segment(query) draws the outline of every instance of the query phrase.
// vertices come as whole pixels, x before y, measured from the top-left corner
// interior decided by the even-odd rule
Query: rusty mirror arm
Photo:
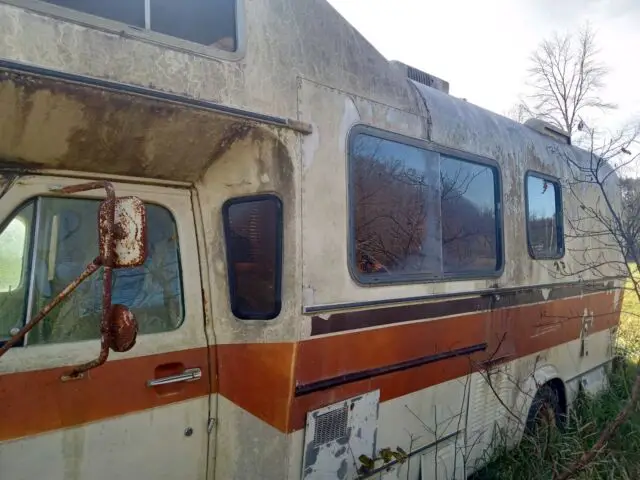
[[[96,359],[84,364],[76,366],[65,378],[77,378],[89,370],[100,366],[106,362],[110,349],[117,352],[129,351],[135,344],[138,328],[136,320],[132,312],[125,305],[112,305],[112,280],[114,268],[128,268],[142,265],[146,258],[146,210],[142,201],[136,197],[117,198],[113,186],[110,182],[92,182],[53,190],[61,194],[70,194],[105,188],[106,198],[101,202],[98,214],[99,254],[74,281],[68,285],[0,348],[0,358],[16,344],[84,281],[103,266],[102,312],[100,328],[101,338],[100,353]]]

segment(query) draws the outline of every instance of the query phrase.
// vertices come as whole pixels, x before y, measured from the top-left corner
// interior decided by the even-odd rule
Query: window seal
[[[500,164],[491,158],[448,147],[429,141],[393,132],[362,123],[358,123],[352,126],[347,135],[346,153],[347,210],[348,214],[347,225],[347,260],[349,273],[353,281],[361,287],[370,287],[427,283],[441,283],[450,281],[469,280],[488,280],[500,278],[504,274],[505,264],[503,192],[502,185],[502,170]],[[381,139],[395,142],[433,152],[495,169],[494,188],[496,215],[496,224],[497,256],[498,268],[493,271],[477,271],[466,273],[455,273],[432,275],[422,273],[414,274],[387,274],[378,276],[370,274],[364,276],[357,268],[355,243],[353,233],[355,229],[355,219],[353,212],[355,207],[354,188],[351,178],[351,152],[354,139],[359,134],[364,134]]]
[[[564,216],[562,187],[560,178],[534,170],[527,169],[524,175],[524,195],[525,221],[527,248],[530,258],[536,260],[556,260],[563,259],[566,253],[565,242]],[[560,247],[557,255],[536,255],[532,247],[530,239],[529,210],[528,187],[528,178],[531,176],[548,181],[553,184],[556,195],[555,203],[556,209],[556,245]]]
[[[282,290],[283,272],[284,220],[282,199],[274,193],[260,193],[230,198],[224,202],[221,209],[223,226],[225,256],[227,275],[229,303],[232,314],[240,321],[249,321],[253,320],[268,321],[278,318],[282,310]],[[234,299],[236,295],[236,273],[231,267],[231,259],[229,245],[229,240],[231,232],[229,218],[229,210],[234,205],[259,201],[263,200],[275,201],[277,218],[276,223],[275,261],[276,267],[274,291],[275,301],[273,311],[267,314],[259,313],[242,314],[238,310]]]
[[[38,0],[0,0],[0,4],[7,4],[60,20],[70,22],[88,28],[135,40],[189,54],[210,59],[232,61],[240,61],[245,57],[247,39],[244,0],[235,0],[236,46],[235,51],[231,52],[211,46],[203,45],[187,40],[153,31],[134,27],[124,23]]]

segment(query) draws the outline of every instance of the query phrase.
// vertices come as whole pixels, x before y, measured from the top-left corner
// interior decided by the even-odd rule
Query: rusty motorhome
[[[572,229],[564,217],[580,207],[562,188],[568,173],[564,155],[582,162],[586,154],[540,123],[520,124],[449,95],[447,83],[402,63],[387,61],[324,0],[219,0],[98,2],[86,0],[0,0],[0,344],[16,343],[0,358],[0,477],[4,479],[172,479],[463,478],[482,464],[497,429],[507,429],[514,445],[543,401],[560,420],[580,387],[595,391],[603,386],[620,307],[619,277],[552,274],[574,264],[564,244]],[[112,186],[119,202],[145,202],[143,212],[119,203],[112,212],[104,191],[85,184]],[[113,257],[124,241],[145,258],[120,264]],[[75,285],[87,265],[104,268]],[[25,333],[25,324],[45,308],[48,314]],[[584,190],[589,202],[597,202],[598,191]],[[588,239],[577,239],[577,248],[589,248]]]

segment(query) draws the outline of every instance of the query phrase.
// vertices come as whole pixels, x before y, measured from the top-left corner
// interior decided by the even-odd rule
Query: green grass
[[[533,438],[525,437],[519,447],[510,451],[501,449],[495,453],[491,461],[475,478],[479,480],[510,480],[514,479],[549,480],[554,474],[574,462],[594,444],[603,428],[612,420],[627,402],[636,373],[636,365],[640,357],[640,304],[629,280],[623,302],[618,343],[620,353],[624,359],[620,368],[611,374],[609,387],[598,395],[590,397],[583,395],[576,401],[567,423],[566,430],[561,434],[555,430]],[[606,448],[587,469],[574,478],[582,480],[627,479],[640,479],[640,409],[636,409],[611,439]]]

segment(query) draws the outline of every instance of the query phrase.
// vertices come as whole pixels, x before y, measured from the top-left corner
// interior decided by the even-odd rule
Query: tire
[[[537,434],[544,430],[550,431],[556,428],[560,430],[563,428],[565,421],[564,409],[560,403],[558,392],[548,384],[541,387],[536,394],[532,403],[529,411],[525,428],[525,434],[532,436]]]

